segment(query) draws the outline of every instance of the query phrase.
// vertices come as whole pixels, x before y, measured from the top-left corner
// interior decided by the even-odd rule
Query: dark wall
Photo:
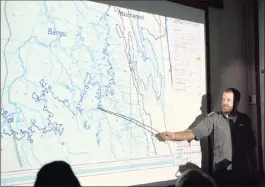
[[[218,8],[223,8],[223,0],[167,0],[169,1],[185,5],[194,7],[198,8],[205,9],[209,7]]]

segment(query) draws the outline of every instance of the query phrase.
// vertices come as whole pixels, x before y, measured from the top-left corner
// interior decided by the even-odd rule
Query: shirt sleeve
[[[217,113],[210,113],[209,115],[202,120],[196,125],[191,130],[193,133],[195,137],[195,140],[199,141],[201,139],[205,137],[210,135],[213,130],[214,121],[216,114]]]

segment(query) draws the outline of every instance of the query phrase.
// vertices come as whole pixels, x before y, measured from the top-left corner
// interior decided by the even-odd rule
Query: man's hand
[[[164,141],[162,142],[166,141],[171,140],[173,136],[173,133],[171,132],[160,132],[162,133],[158,133],[154,136],[160,141]]]

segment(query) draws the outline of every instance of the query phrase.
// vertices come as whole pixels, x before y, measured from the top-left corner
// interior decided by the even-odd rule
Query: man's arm
[[[189,140],[193,140],[195,137],[192,131],[190,130],[184,130],[186,131],[172,132],[164,132],[156,134],[156,137],[161,141],[180,141]]]
[[[247,134],[246,141],[247,139],[246,146],[246,151],[250,165],[251,172],[255,172],[253,171],[257,170],[257,166],[256,151],[255,149],[256,145],[256,141],[254,133],[252,127],[252,123],[250,118],[248,116],[247,119],[247,124],[246,122],[247,127],[246,130]]]
[[[164,132],[156,134],[156,137],[161,141],[183,141],[188,140],[186,141],[195,140],[199,140],[202,138],[207,136],[212,132],[213,128],[214,120],[216,113],[210,113],[210,114],[195,126],[194,128],[187,130],[176,132]]]
[[[251,172],[256,172],[257,168],[257,164],[256,153],[255,146],[250,146],[250,148],[249,146],[247,150],[248,160],[249,158]]]

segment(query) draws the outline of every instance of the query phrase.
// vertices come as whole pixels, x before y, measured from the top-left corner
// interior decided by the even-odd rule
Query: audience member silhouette
[[[208,175],[199,169],[189,169],[185,171],[184,171],[180,177],[179,176],[176,182],[176,187],[211,187],[215,187],[217,186],[214,180]]]
[[[72,170],[70,165],[63,161],[55,161],[44,165],[39,171],[34,185],[35,187],[46,186],[44,187],[51,186],[81,186],[77,178]]]

